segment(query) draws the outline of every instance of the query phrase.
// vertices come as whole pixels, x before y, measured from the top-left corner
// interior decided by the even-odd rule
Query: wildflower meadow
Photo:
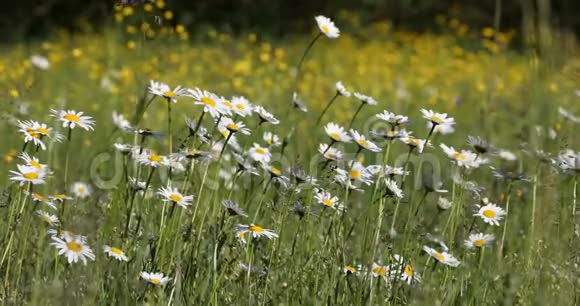
[[[235,34],[215,28],[192,29],[172,22],[174,15],[163,0],[150,1],[124,1],[116,5],[107,24],[76,33],[60,30],[31,42],[2,46],[0,61],[1,134],[0,217],[0,303],[4,305],[573,305],[580,304],[580,219],[577,212],[580,163],[580,56],[572,46],[546,56],[528,47],[514,47],[519,31],[494,27],[473,28],[456,17],[438,15],[431,31],[399,30],[386,20],[361,24],[356,14],[347,11],[309,16],[309,31],[280,39],[248,29]]]

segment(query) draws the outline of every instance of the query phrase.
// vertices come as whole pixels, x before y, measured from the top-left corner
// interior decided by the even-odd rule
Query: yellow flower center
[[[443,253],[435,252],[434,256],[439,260],[441,261],[445,261],[446,259],[445,255],[441,254]]]
[[[216,101],[208,97],[202,97],[201,100],[201,102],[207,105],[212,107],[216,107],[217,104]]]
[[[249,230],[253,232],[262,232],[265,230],[260,226],[256,225],[252,225],[248,227]]]
[[[65,198],[67,196],[63,194],[57,194],[53,196],[55,197],[53,198],[61,199],[61,200]]]
[[[482,213],[485,217],[490,218],[495,218],[497,214],[496,213],[495,211],[488,209],[486,211],[485,209]]]
[[[51,133],[50,132],[48,129],[41,127],[40,127],[36,129],[37,132],[43,135],[47,135]]]
[[[233,123],[230,123],[227,125],[228,129],[236,131],[240,128],[239,127],[237,124]]]
[[[78,122],[82,119],[80,117],[74,114],[66,114],[62,117],[68,121],[73,122]]]
[[[334,206],[334,202],[330,199],[326,198],[325,197],[322,201],[323,204],[329,207],[333,207]]]
[[[282,171],[281,173],[281,170],[275,167],[272,167],[271,170],[272,173],[276,175],[281,175]]]
[[[172,201],[177,202],[181,202],[183,199],[183,197],[177,194],[171,194],[169,197]]]
[[[328,33],[329,32],[329,28],[325,25],[321,26],[321,28],[324,33]]]
[[[77,242],[71,241],[66,243],[68,249],[76,253],[80,253],[83,249],[83,246]]]
[[[78,191],[79,194],[83,194],[87,191],[86,190],[84,187],[79,187],[77,191]]]
[[[404,270],[404,274],[406,274],[408,276],[413,276],[414,272],[414,270],[411,265],[406,265]]]
[[[161,280],[158,278],[152,278],[151,281],[153,284],[160,284]]]
[[[45,201],[46,199],[45,197],[39,194],[35,193],[33,193],[32,196],[35,200],[40,201]]]
[[[376,275],[377,274],[381,276],[385,276],[386,274],[386,269],[383,267],[375,267],[374,269],[373,267],[373,271]]]
[[[265,155],[266,154],[266,150],[262,148],[257,148],[256,147],[255,152],[261,155]]]
[[[37,131],[33,129],[27,128],[26,130],[28,134],[34,138],[40,138],[41,135],[38,133],[37,132]]]
[[[344,267],[344,269],[351,273],[354,273],[356,271],[355,267],[348,265]]]
[[[330,133],[329,136],[333,139],[337,141],[341,139],[340,134],[336,132],[332,132],[334,133]]]
[[[473,245],[477,247],[481,247],[485,244],[485,240],[483,239],[478,239],[473,241]]]
[[[39,162],[32,159],[31,159],[29,163],[29,164],[35,168],[40,169],[42,168],[42,166]]]
[[[227,108],[232,109],[233,107],[232,103],[228,101],[224,101],[223,103]]]
[[[330,153],[326,153],[325,156],[329,159],[336,159],[336,156],[334,154]]]
[[[39,176],[40,175],[36,172],[29,172],[27,173],[23,173],[23,177],[26,179],[31,180],[37,179]]]
[[[111,247],[110,249],[111,253],[118,255],[124,255],[124,252],[120,249],[115,247]]]
[[[170,90],[170,91],[163,92],[163,95],[166,97],[171,97],[169,98],[176,96],[176,93],[175,92]]]
[[[444,122],[443,121],[443,119],[442,118],[435,115],[434,115],[430,117],[431,121],[438,123]]]
[[[453,153],[453,155],[452,155],[454,159],[459,160],[464,160],[466,159],[466,155],[462,153],[456,152],[457,153]]]
[[[236,104],[235,107],[240,110],[245,110],[246,108],[244,104]]]
[[[350,176],[355,179],[360,179],[362,175],[362,173],[360,171],[356,170],[350,170]]]
[[[163,161],[163,160],[162,156],[155,154],[151,154],[148,158],[149,161],[159,163]]]
[[[361,146],[364,147],[368,147],[369,144],[367,140],[363,139],[359,139],[358,141],[357,139],[357,143]]]

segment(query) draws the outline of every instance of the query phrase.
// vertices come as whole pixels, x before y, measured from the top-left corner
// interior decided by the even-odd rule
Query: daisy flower
[[[215,94],[208,91],[197,88],[193,89],[189,89],[187,94],[195,100],[195,104],[204,106],[204,112],[209,112],[212,117],[216,118],[222,115],[227,115],[230,113],[229,109],[225,108],[220,97]]]
[[[496,149],[492,146],[484,139],[482,137],[474,136],[468,136],[467,141],[468,145],[472,147],[478,154],[492,153],[496,151]]]
[[[72,200],[73,198],[68,196],[64,194],[55,194],[51,196],[49,196],[50,201],[51,200],[61,202],[61,203],[67,200]]]
[[[254,143],[252,149],[251,147],[248,151],[248,155],[254,160],[258,162],[267,163],[269,163],[271,159],[271,154],[268,148],[262,147],[258,144]]]
[[[59,250],[58,255],[66,256],[69,264],[78,262],[80,260],[86,265],[88,259],[95,261],[95,256],[93,252],[86,244],[84,237],[78,235],[74,235],[64,234],[59,237],[55,236],[51,236],[53,241],[51,244]]]
[[[274,134],[270,132],[265,132],[263,135],[263,139],[268,145],[273,146],[278,146],[282,144],[278,135]]]
[[[73,129],[78,126],[86,130],[94,130],[95,121],[89,116],[83,116],[83,112],[77,112],[73,110],[58,110],[50,109],[51,116],[56,118],[62,122],[62,127],[64,128],[69,127],[67,128]]]
[[[384,180],[387,190],[388,194],[390,194],[399,199],[403,198],[403,192],[399,186],[397,185],[396,181],[386,177]]]
[[[325,207],[331,208],[340,211],[344,211],[345,207],[340,203],[338,197],[334,196],[333,197],[330,193],[323,190],[320,190],[314,197],[317,201],[319,203]]]
[[[113,258],[119,261],[123,261],[127,262],[128,260],[128,258],[122,250],[118,248],[109,246],[108,245],[104,245],[103,248],[104,253]]]
[[[410,285],[414,283],[418,283],[422,281],[422,279],[419,273],[415,271],[414,267],[410,263],[405,261],[401,255],[395,254],[394,256],[393,254],[394,262],[390,269],[399,273],[400,273],[400,279]]]
[[[140,154],[136,156],[136,160],[139,164],[153,167],[166,166],[169,164],[167,157],[160,155],[157,154],[152,151],[147,150],[147,151]]]
[[[352,93],[348,91],[341,81],[337,81],[335,85],[337,93],[337,95],[340,95],[344,97],[349,98],[351,97]]]
[[[184,96],[188,90],[179,86],[173,89],[167,84],[161,82],[157,82],[153,80],[150,80],[150,84],[148,88],[150,93],[156,96],[162,97],[163,98],[174,103],[177,103],[177,97]]]
[[[332,20],[324,16],[320,15],[315,17],[315,20],[322,34],[332,39],[337,38],[340,36],[340,31],[336,26]]]
[[[35,146],[39,147],[43,150],[46,150],[46,147],[42,139],[43,134],[42,134],[35,128],[38,123],[34,121],[17,121],[17,125],[20,131],[24,136],[24,143],[32,142]]]
[[[177,189],[178,188],[166,187],[168,188],[161,187],[158,192],[158,194],[162,196],[164,202],[172,202],[184,208],[186,208],[191,205],[194,197],[192,195],[186,196],[182,195]]]
[[[464,245],[468,248],[472,249],[473,248],[481,248],[486,246],[492,243],[495,239],[494,235],[481,233],[477,233],[475,234],[471,234],[468,239],[464,241]]]
[[[378,103],[378,101],[373,98],[373,97],[365,95],[361,93],[357,92],[355,92],[354,95],[354,97],[361,101],[362,103],[370,105],[377,105]]]
[[[24,161],[26,165],[26,166],[33,167],[39,170],[49,171],[47,165],[43,164],[40,163],[38,158],[34,157],[31,157],[28,153],[24,152],[22,152],[18,157]]]
[[[435,125],[435,127],[431,121],[427,122],[427,126],[429,130],[433,129],[433,133],[436,133],[444,135],[450,134],[454,132],[455,132],[455,128],[451,125],[445,124]]]
[[[263,122],[268,122],[274,125],[275,125],[279,124],[279,120],[275,118],[272,114],[267,111],[261,106],[257,106],[254,108],[254,112],[259,116],[260,120],[260,124],[265,123]]]
[[[252,114],[253,110],[252,104],[249,101],[249,100],[244,97],[242,97],[234,96],[231,101],[233,107],[232,109],[233,113],[242,117],[244,117],[248,116]]]
[[[557,157],[556,164],[564,171],[576,172],[580,172],[580,152],[575,152],[570,149],[566,149],[568,150],[561,151]]]
[[[53,226],[59,223],[59,220],[57,216],[56,215],[52,215],[49,213],[41,210],[37,210],[37,215],[46,223],[50,226]]]
[[[326,133],[331,139],[331,141],[336,142],[350,142],[352,139],[347,133],[344,128],[332,122],[327,124],[324,128],[324,129]]]
[[[376,263],[374,263],[372,264],[371,273],[373,277],[380,277],[387,281],[390,274],[390,266],[380,265]]]
[[[45,182],[46,171],[41,169],[37,169],[36,167],[21,165],[17,165],[18,171],[10,171],[11,174],[10,181],[20,182],[20,186],[22,186],[26,183],[29,182],[34,185],[40,184],[44,184]]]
[[[319,144],[319,149],[318,151],[322,154],[324,158],[330,161],[338,161],[342,160],[343,157],[343,153],[339,150],[331,147],[330,148],[328,144]]]
[[[305,102],[298,96],[298,93],[294,92],[293,95],[292,100],[293,106],[303,112],[308,112],[308,109]]]
[[[466,150],[462,150],[461,152],[457,151],[452,147],[450,147],[444,144],[440,144],[441,148],[447,156],[453,160],[459,167],[472,168],[476,168],[481,164],[476,161],[477,155],[470,151]]]
[[[450,117],[445,113],[436,113],[431,110],[421,109],[422,115],[423,113],[423,118],[427,119],[429,121],[434,125],[446,125],[450,126],[455,125],[455,119],[451,117]]]
[[[71,191],[77,198],[84,199],[90,196],[92,192],[91,188],[88,184],[81,182],[76,182],[71,186]]]
[[[278,236],[277,234],[272,231],[268,229],[266,229],[258,225],[252,224],[248,225],[238,224],[236,226],[236,231],[238,235],[246,233],[251,233],[252,237],[254,238],[258,238],[263,236],[269,239],[277,238]]]
[[[422,153],[424,149],[426,142],[426,140],[416,138],[412,136],[408,136],[400,138],[399,139],[400,141],[408,145],[412,149],[416,148],[420,154],[421,153]]]
[[[156,285],[164,285],[171,281],[171,278],[167,277],[165,277],[163,273],[155,273],[141,272],[140,275],[141,278],[150,283]]]
[[[230,200],[224,200],[222,203],[224,207],[230,216],[237,216],[248,217],[248,216],[244,210],[240,208],[238,204]]]
[[[345,265],[342,269],[343,273],[344,273],[348,275],[355,274],[359,274],[360,268],[360,264],[359,266],[349,265]]]
[[[223,117],[219,124],[226,128],[229,131],[233,133],[237,133],[238,132],[243,134],[248,135],[251,133],[250,129],[246,128],[244,123],[240,121],[238,122],[234,122],[231,118],[227,117]]]
[[[478,209],[474,215],[474,216],[478,216],[482,218],[485,223],[492,225],[499,226],[499,222],[505,217],[506,213],[502,208],[492,203],[480,207],[478,204]]]
[[[432,257],[434,258],[441,263],[448,266],[455,267],[459,266],[462,263],[453,256],[445,251],[441,252],[439,252],[434,249],[427,246],[423,246],[423,250]]]
[[[360,182],[369,185],[372,183],[372,172],[362,165],[360,162],[357,161],[353,163],[348,171],[340,168],[334,169],[338,173],[335,177],[339,182],[343,183],[347,180],[351,180]]]
[[[401,115],[397,115],[386,110],[381,113],[380,113],[375,116],[389,123],[391,126],[396,127],[405,124],[409,123],[409,118],[406,116]]]
[[[361,149],[365,149],[372,152],[380,152],[381,150],[379,147],[372,142],[366,139],[366,137],[357,131],[351,128],[350,132],[353,138],[357,144]]]
[[[28,191],[25,192],[28,194],[29,194],[34,202],[43,203],[44,203],[50,207],[51,208],[56,210],[56,207],[54,203],[46,197],[38,193],[28,193]]]
[[[132,130],[132,127],[129,121],[121,114],[119,114],[115,111],[113,111],[112,115],[112,119],[115,126],[120,129],[126,131]]]

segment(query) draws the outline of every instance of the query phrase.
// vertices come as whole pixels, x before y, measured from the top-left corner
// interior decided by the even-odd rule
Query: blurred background
[[[289,1],[275,0],[204,0],[188,1],[166,0],[162,8],[154,7],[165,21],[175,25],[182,24],[191,31],[208,27],[214,27],[221,31],[235,33],[241,30],[259,32],[263,35],[284,36],[311,31],[312,16],[319,14],[338,16],[341,11],[355,12],[359,23],[363,25],[388,20],[395,28],[419,31],[431,31],[437,22],[437,16],[444,15],[454,18],[471,27],[480,28],[491,25],[499,26],[503,29],[512,29],[523,34],[521,42],[525,40],[529,43],[539,43],[549,35],[545,29],[548,25],[556,28],[560,31],[577,35],[580,31],[580,0],[488,0],[484,1],[470,0],[459,1],[455,0],[342,0],[320,1],[298,0]],[[88,0],[84,1],[72,0],[24,0],[11,1],[9,5],[4,5],[0,14],[3,35],[0,39],[6,42],[45,35],[58,28],[64,28],[74,31],[83,31],[88,27],[97,28],[115,17],[115,7],[121,4],[137,5],[151,2],[146,0],[124,0],[118,1]]]

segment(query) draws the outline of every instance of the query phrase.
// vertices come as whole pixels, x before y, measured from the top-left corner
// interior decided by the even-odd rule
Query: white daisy
[[[367,150],[373,152],[380,152],[381,150],[379,147],[369,140],[367,140],[365,136],[361,134],[357,131],[351,128],[350,132],[353,138],[359,147]]]
[[[18,119],[17,123],[19,130],[24,136],[24,142],[27,143],[31,141],[35,144],[33,145],[40,147],[42,150],[46,150],[46,146],[42,140],[43,135],[34,127],[39,123],[34,121],[19,121]]]
[[[156,285],[164,285],[171,281],[171,278],[167,277],[165,277],[163,273],[155,273],[141,272],[140,274],[141,278],[150,283]]]
[[[469,150],[462,150],[461,152],[457,151],[452,147],[450,147],[444,144],[440,144],[441,148],[447,156],[453,160],[459,167],[472,168],[476,168],[481,164],[475,160],[477,160],[477,155]]]
[[[58,255],[62,255],[66,256],[69,264],[78,262],[80,258],[80,260],[86,265],[88,259],[95,261],[95,256],[91,249],[87,246],[84,237],[76,235],[70,235],[66,234],[59,237],[55,236],[51,236],[53,241],[51,244],[59,250]]]
[[[252,114],[253,110],[253,107],[249,100],[244,97],[236,96],[234,96],[231,101],[233,107],[232,109],[233,113],[242,117],[245,117]]]
[[[223,117],[219,124],[231,132],[236,133],[238,132],[243,134],[248,135],[251,133],[250,129],[246,127],[244,123],[240,121],[238,122],[234,122],[231,118],[227,117]]]
[[[401,115],[397,115],[386,110],[382,112],[384,113],[377,114],[376,116],[381,119],[387,122],[394,127],[409,123],[409,118],[406,116]]]
[[[192,195],[186,196],[185,196],[178,191],[177,188],[167,187],[168,188],[161,187],[158,192],[158,194],[162,196],[164,202],[172,202],[184,208],[186,208],[191,205],[194,197]]]
[[[154,167],[165,166],[169,165],[169,163],[168,158],[162,155],[157,154],[152,151],[147,150],[137,155],[136,158],[137,163]]]
[[[114,123],[116,127],[122,130],[127,131],[132,130],[132,127],[129,121],[125,119],[125,117],[121,114],[119,114],[115,111],[113,111],[112,116],[113,123]]]
[[[189,89],[187,95],[193,98],[196,104],[204,106],[204,112],[209,112],[212,117],[216,118],[222,115],[228,115],[231,113],[229,109],[224,106],[220,97],[215,94],[208,91],[197,88],[193,89]]]
[[[260,120],[260,124],[265,123],[263,122],[268,122],[274,125],[275,125],[279,124],[279,120],[275,118],[272,114],[267,111],[261,106],[255,106],[254,108],[254,112],[259,116]]]
[[[335,83],[337,94],[347,98],[351,97],[352,94],[346,88],[342,83],[342,82],[339,81]]]
[[[254,160],[258,162],[267,163],[269,163],[271,159],[271,154],[268,148],[262,147],[258,144],[254,143],[252,149],[251,147],[248,151],[248,155]]]
[[[353,274],[357,275],[361,269],[360,265],[357,266],[353,265],[345,265],[342,269],[343,273],[344,273],[348,275]]]
[[[344,128],[332,122],[327,124],[324,128],[326,134],[330,137],[333,142],[350,142],[352,139],[347,133]]]
[[[464,241],[464,245],[468,248],[481,248],[486,246],[492,243],[495,239],[494,235],[481,233],[477,233],[475,234],[471,234],[468,239]]]
[[[278,236],[277,234],[272,231],[268,229],[266,229],[258,225],[252,224],[248,225],[238,224],[236,226],[236,231],[238,235],[243,237],[244,232],[245,233],[252,233],[250,234],[254,237],[252,238],[258,238],[263,236],[269,239],[277,238]]]
[[[439,124],[437,125],[433,128],[433,124],[431,121],[427,121],[427,126],[429,130],[433,129],[433,131],[433,133],[436,133],[444,135],[450,134],[454,132],[455,132],[455,127],[454,129],[453,125],[445,124]]]
[[[77,198],[84,199],[90,196],[92,192],[91,188],[88,184],[81,182],[76,182],[71,186],[71,191]]]
[[[265,132],[263,135],[263,140],[270,146],[278,146],[282,144],[278,135],[274,134],[270,132]]]
[[[118,248],[109,246],[108,245],[104,245],[103,248],[104,253],[105,253],[109,256],[119,261],[123,261],[127,262],[128,260],[128,258],[122,250]]]
[[[368,96],[358,92],[354,92],[354,97],[358,99],[362,102],[369,105],[377,105],[378,103],[378,101],[373,98],[374,97]]]
[[[179,86],[173,89],[168,85],[164,83],[150,80],[150,85],[148,88],[150,93],[157,96],[164,98],[171,102],[176,103],[177,101],[177,97],[183,96],[187,94],[187,89]]]
[[[456,259],[453,255],[450,254],[445,251],[441,252],[439,252],[434,249],[427,246],[423,246],[423,250],[432,257],[434,258],[441,263],[452,267],[456,267],[460,265],[461,263],[460,261]]]
[[[336,26],[332,20],[324,16],[320,15],[315,17],[315,20],[322,34],[326,35],[327,37],[332,39],[337,38],[340,36],[340,31]]]
[[[314,197],[317,201],[317,202],[325,207],[331,208],[340,211],[344,211],[345,207],[340,203],[338,197],[334,196],[331,195],[330,192],[324,191],[325,190],[320,190]]]
[[[52,116],[63,122],[62,127],[64,128],[68,127],[71,129],[75,128],[77,125],[82,128],[86,130],[94,130],[95,121],[89,116],[83,116],[83,112],[77,112],[73,110],[58,110],[50,109],[51,115]]]
[[[403,198],[403,192],[399,186],[397,185],[396,181],[386,177],[384,180],[386,186],[388,190],[387,192],[392,195],[399,199]]]
[[[23,160],[25,162],[26,166],[33,167],[39,170],[47,171],[48,173],[48,168],[46,164],[41,164],[38,158],[34,157],[32,157],[25,152],[22,152],[19,156],[19,158]]]
[[[18,171],[10,171],[11,174],[10,181],[20,182],[20,186],[22,186],[26,183],[29,182],[34,185],[40,184],[44,184],[45,182],[46,171],[41,169],[37,169],[36,167],[21,165],[17,165]]]
[[[372,182],[372,172],[362,165],[360,162],[357,161],[353,163],[348,171],[340,168],[336,168],[335,170],[338,174],[334,178],[341,183],[346,183],[346,180],[350,181],[351,180],[363,183],[369,186]]]
[[[436,113],[431,110],[421,109],[421,111],[423,115],[423,117],[435,125],[448,125],[450,126],[455,125],[455,119],[451,117],[450,117],[445,113]]]
[[[492,203],[480,207],[478,204],[478,209],[474,215],[474,216],[478,216],[482,218],[485,223],[492,225],[499,226],[499,222],[503,219],[506,213],[502,208]]]
[[[330,147],[330,149],[328,144],[321,144],[319,145],[319,149],[318,151],[322,154],[325,159],[333,161],[338,161],[342,160],[343,156],[343,154],[340,150]]]
[[[390,269],[400,275],[400,279],[405,282],[409,285],[416,283],[420,283],[422,280],[420,273],[416,272],[413,266],[409,262],[405,262],[402,256],[397,254],[393,255],[394,262]]]
[[[426,142],[427,141],[423,139],[419,139],[412,136],[408,136],[400,138],[399,139],[400,141],[406,144],[411,148],[416,148],[419,153],[422,153],[424,149]]]
[[[53,226],[59,223],[59,220],[57,216],[56,215],[52,215],[49,213],[41,210],[37,210],[37,215],[46,223],[50,226]]]
[[[391,273],[390,272],[390,267],[385,265],[380,265],[376,263],[374,263],[372,264],[371,273],[373,277],[380,277],[384,279],[384,280],[388,282],[389,281],[388,279]]]

